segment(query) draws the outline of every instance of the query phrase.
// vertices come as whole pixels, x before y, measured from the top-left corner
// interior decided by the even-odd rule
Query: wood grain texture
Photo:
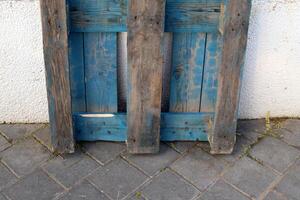
[[[224,17],[220,31],[223,37],[222,58],[219,73],[219,78],[218,95],[213,130],[209,137],[209,141],[211,145],[211,154],[228,154],[232,152],[236,138],[236,130],[238,109],[239,93],[241,78],[242,66],[243,68],[247,39],[249,18],[251,7],[251,0],[227,0],[224,9],[225,12]]]
[[[87,112],[118,112],[117,87],[117,33],[84,33],[84,45],[85,67],[85,78],[86,96],[86,100]]]
[[[71,96],[69,74],[68,47],[68,34],[67,27],[66,4],[65,0],[40,0],[42,19],[44,53],[46,72],[47,89],[49,108],[49,116],[51,127],[51,133],[52,143],[54,150],[63,153],[69,153],[74,152],[74,142],[72,126]]]
[[[215,33],[207,33],[206,47],[205,54],[205,59],[203,77],[202,91],[201,98],[201,105],[200,112],[214,112],[215,110],[217,97],[218,79],[218,72],[220,64],[222,57],[221,58],[222,52],[222,42],[221,37],[219,34]]]
[[[72,112],[85,112],[86,110],[86,100],[85,95],[86,97],[85,86],[85,78],[84,57],[84,52],[83,33],[70,33],[69,36],[69,51],[70,73],[71,94],[72,108]]]
[[[77,141],[93,141],[98,140],[111,141],[124,142],[127,138],[127,117],[126,113],[74,113],[74,123],[75,137]],[[207,133],[209,129],[209,123],[213,117],[213,113],[161,113],[161,130],[160,141],[207,141]]]
[[[128,118],[128,138],[127,142],[128,146],[128,151],[131,153],[157,153],[159,150],[160,136],[160,116],[161,108],[162,78],[163,54],[162,52],[165,4],[165,0],[129,0],[129,6],[128,29],[128,100],[127,108]]]
[[[70,8],[70,23],[72,32],[127,32],[127,27],[126,23],[127,19],[128,0],[69,0]],[[225,0],[167,0],[166,3],[165,32],[217,32],[220,13],[220,5]]]
[[[206,33],[174,33],[173,36],[172,64],[170,92],[170,104],[169,108],[170,112],[199,112],[200,108],[201,91],[202,83],[202,76],[204,60],[205,51]]]

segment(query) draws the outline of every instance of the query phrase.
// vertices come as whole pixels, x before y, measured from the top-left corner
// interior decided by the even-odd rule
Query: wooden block
[[[245,52],[246,48],[249,19],[251,7],[251,0],[228,0],[224,8],[224,17],[221,23],[220,32],[223,36],[222,57],[219,73],[219,79],[218,93],[213,130],[209,137],[211,148],[211,153],[216,154],[228,154],[232,152],[236,138],[236,130],[238,110],[239,93],[241,78],[241,72],[244,62]]]
[[[157,153],[159,150],[160,136],[160,119],[161,105],[162,83],[162,77],[163,55],[162,51],[165,3],[165,0],[130,0],[129,6],[128,27],[128,101],[127,107],[128,119],[128,140],[127,138],[128,150],[131,153]]]
[[[199,112],[200,108],[201,89],[202,85],[203,67],[205,51],[206,33],[174,33],[173,36],[172,70],[171,77],[170,107],[169,108],[170,112]]]
[[[69,153],[74,152],[74,143],[72,125],[71,96],[70,85],[69,70],[68,47],[68,34],[67,25],[66,4],[65,0],[40,0],[42,19],[44,53],[46,72],[47,89],[49,108],[49,118],[51,126],[51,133],[52,143],[54,150],[63,153]]]
[[[77,141],[94,141],[98,140],[124,142],[127,138],[127,117],[126,113],[74,113],[74,123],[75,137]],[[161,113],[161,130],[160,141],[207,141],[207,133],[209,129],[213,117],[213,113]]]
[[[118,112],[117,87],[117,33],[84,33],[84,43],[85,65],[86,102],[87,108],[87,112]]]

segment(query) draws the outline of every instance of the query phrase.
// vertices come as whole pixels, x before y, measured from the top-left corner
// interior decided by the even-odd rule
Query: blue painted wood
[[[94,141],[98,140],[111,141],[125,141],[127,138],[127,115],[124,113],[76,113],[73,116],[74,123],[75,137],[77,141]],[[214,117],[213,113],[161,113],[161,134],[160,139],[163,141],[207,141],[207,133],[211,126],[211,121]]]
[[[71,92],[72,106],[72,112],[84,112],[86,111],[85,90],[85,75],[84,64],[83,33],[72,33],[70,34],[69,35],[69,55],[70,77]]]
[[[87,112],[117,112],[118,108],[117,93],[117,33],[84,33],[84,43],[85,65],[86,98]]]
[[[126,32],[127,28],[126,24],[127,20],[127,12],[128,0],[69,0],[70,7],[69,12],[70,12],[71,32]],[[165,29],[166,32],[217,32],[218,30],[220,11],[220,6],[223,0],[167,0],[166,6]]]
[[[201,107],[200,111],[203,112],[214,112],[215,110],[217,98],[218,80],[218,75],[222,54],[222,50],[221,46],[222,46],[221,36],[217,33],[211,34],[207,33],[207,40],[205,57],[205,61],[203,79],[202,94],[201,103]]]
[[[199,112],[200,108],[200,104],[202,81],[202,77],[204,58],[206,35],[205,33],[174,33],[173,36],[172,68],[171,74],[170,97],[170,105],[169,110],[172,112]]]

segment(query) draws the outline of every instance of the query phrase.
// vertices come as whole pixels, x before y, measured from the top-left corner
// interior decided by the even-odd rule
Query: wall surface
[[[245,64],[243,83],[240,102],[240,118],[262,118],[269,110],[272,117],[281,117],[285,116],[294,117],[300,117],[300,7],[300,0],[253,0],[253,6],[249,34],[248,46]],[[0,0],[0,122],[46,122],[48,119],[43,57],[40,15],[38,0]]]

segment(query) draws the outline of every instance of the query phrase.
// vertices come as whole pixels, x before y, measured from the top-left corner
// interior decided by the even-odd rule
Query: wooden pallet
[[[240,81],[246,46],[251,0],[108,0],[40,0],[41,5],[49,111],[53,148],[59,152],[74,152],[74,141],[93,141],[97,140],[112,141],[127,141],[128,151],[132,153],[158,153],[160,141],[210,141],[212,154],[230,154],[235,143]],[[118,32],[128,32],[127,112],[122,112],[118,103],[118,82],[119,78],[117,61],[118,53]],[[166,112],[161,112],[162,92],[162,86],[164,51],[164,32],[171,32],[173,36],[172,43],[172,65],[170,74],[168,108]]]

